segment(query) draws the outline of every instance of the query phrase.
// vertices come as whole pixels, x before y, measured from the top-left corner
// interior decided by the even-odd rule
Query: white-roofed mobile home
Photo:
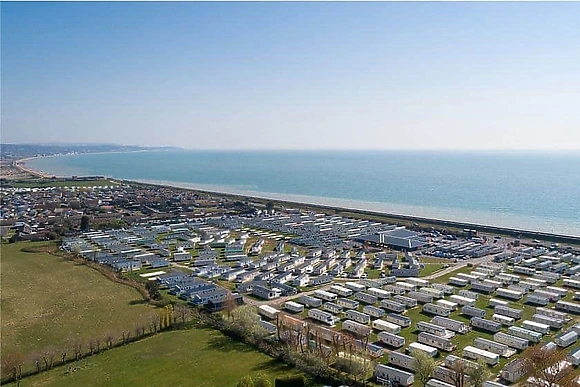
[[[575,343],[578,339],[578,334],[574,331],[569,331],[561,334],[556,337],[554,341],[558,346],[563,347],[567,347]]]
[[[381,364],[378,364],[375,369],[375,377],[378,383],[394,382],[403,386],[411,386],[414,382],[414,376],[412,373],[408,372],[392,367]]]
[[[569,318],[567,314],[563,312],[557,311],[553,309],[542,307],[536,307],[536,313],[539,314],[545,315],[551,317],[557,318],[565,321]]]
[[[332,285],[329,289],[330,292],[335,293],[343,297],[347,297],[352,295],[354,294],[353,290],[339,285]]]
[[[453,351],[456,347],[450,339],[439,336],[426,332],[420,332],[417,338],[419,343],[425,344],[442,350],[449,351]]]
[[[428,303],[433,301],[433,296],[429,294],[421,292],[413,291],[412,291],[407,294],[407,296],[416,300],[421,303]]]
[[[466,346],[463,350],[463,357],[472,359],[481,360],[490,365],[496,365],[499,361],[499,355],[491,352],[487,351],[471,346]]]
[[[406,282],[409,283],[413,284],[417,286],[423,286],[421,287],[429,286],[429,281],[427,280],[422,279],[418,278],[410,277],[405,279]]]
[[[323,300],[330,301],[334,301],[337,299],[337,295],[333,293],[328,292],[323,290],[315,290],[313,294],[314,296]]]
[[[292,312],[297,313],[304,311],[304,305],[291,301],[286,301],[284,305],[284,309],[286,309]]]
[[[494,313],[499,314],[514,318],[515,319],[521,319],[523,311],[519,309],[518,309],[499,305],[494,307]]]
[[[421,332],[425,332],[446,338],[452,338],[455,334],[451,331],[448,330],[441,326],[423,321],[419,321],[416,325],[416,330]]]
[[[370,315],[370,316],[379,318],[385,315],[385,310],[380,308],[375,307],[370,305],[367,305],[363,307],[363,313]]]
[[[503,332],[499,332],[494,335],[494,341],[507,345],[510,347],[522,350],[527,348],[529,344],[528,340],[523,338],[514,336]]]
[[[401,336],[387,332],[388,331],[382,331],[377,334],[377,340],[382,343],[386,344],[392,347],[399,348],[405,345],[405,338]]]
[[[514,300],[518,300],[522,298],[523,297],[523,293],[522,292],[508,289],[501,288],[496,290],[496,296],[501,297],[502,297]]]
[[[340,319],[334,316],[330,313],[317,309],[310,309],[308,312],[308,317],[313,319],[327,324],[331,326],[334,326]]]
[[[357,309],[359,306],[359,302],[355,300],[353,300],[346,298],[339,298],[336,300],[336,304],[344,308],[349,309]]]
[[[504,300],[500,300],[495,298],[490,298],[489,301],[489,305],[493,306],[494,307],[500,305],[504,306],[509,307],[509,302]]]
[[[276,318],[276,317],[280,311],[279,310],[268,305],[262,305],[258,307],[259,314],[260,314],[270,319],[272,319]]]
[[[345,320],[342,325],[342,329],[351,332],[355,333],[362,336],[368,336],[372,331],[372,329],[366,325],[350,320]]]
[[[475,304],[476,300],[470,298],[457,295],[452,295],[448,298],[453,302],[463,306],[472,306],[472,308]]]
[[[548,305],[549,301],[550,300],[546,297],[538,294],[532,293],[534,294],[528,294],[525,300],[527,304],[544,306]]]
[[[563,327],[564,323],[564,321],[560,319],[540,314],[535,314],[532,316],[532,320],[540,323],[549,325],[552,328],[559,329]]]
[[[301,295],[299,299],[300,302],[310,307],[320,307],[322,304],[322,300],[311,296],[305,295]]]
[[[347,318],[355,321],[362,324],[368,324],[371,320],[369,315],[364,313],[359,312],[355,310],[348,310],[345,312],[346,318]]]
[[[412,321],[409,317],[403,316],[399,314],[393,313],[388,313],[382,318],[387,321],[394,323],[403,327],[408,327],[411,325]]]
[[[478,337],[474,341],[473,346],[477,348],[485,350],[490,352],[495,353],[503,357],[508,357],[514,354],[516,352],[510,349],[506,344],[500,343],[483,338]]]
[[[447,308],[440,305],[432,304],[433,303],[428,303],[423,305],[422,312],[440,316],[447,317],[450,315],[450,310]]]
[[[365,292],[358,292],[354,294],[354,298],[359,301],[368,304],[374,304],[378,301],[378,297]]]
[[[485,310],[469,306],[465,306],[461,308],[461,313],[468,316],[484,318],[486,314]]]
[[[378,297],[378,299],[387,299],[391,297],[391,293],[385,290],[373,287],[371,287],[366,290],[367,293],[374,295]]]
[[[330,312],[334,314],[337,314],[342,312],[343,308],[339,305],[335,303],[331,302],[325,302],[323,305],[323,310]]]
[[[399,334],[402,328],[398,325],[384,320],[379,319],[372,321],[372,327],[380,331],[386,331],[393,334]]]
[[[500,331],[501,329],[502,324],[498,322],[478,317],[472,317],[470,321],[472,327],[478,328],[484,330],[494,333]]]
[[[470,291],[468,290],[459,290],[458,293],[458,295],[476,300],[479,298],[479,293]]]
[[[580,289],[580,280],[571,279],[565,278],[563,281],[563,286],[566,286],[571,287],[575,289]]]
[[[564,301],[561,300],[555,303],[557,304],[555,305],[556,309],[563,310],[567,312],[571,312],[576,314],[580,313],[580,304],[572,302]]]
[[[398,367],[403,368],[407,370],[414,371],[416,368],[416,361],[414,357],[398,352],[392,351],[389,355],[389,363]]]
[[[348,282],[344,284],[344,287],[352,290],[356,292],[365,291],[366,289],[366,287],[357,283],[353,282]]]
[[[431,319],[431,323],[442,327],[457,333],[465,334],[469,332],[470,330],[469,326],[463,322],[444,317],[440,316],[436,316]]]
[[[550,327],[549,325],[533,321],[528,320],[524,320],[522,323],[522,328],[527,329],[544,334],[548,334],[550,331]]]
[[[395,301],[391,300],[383,299],[380,303],[381,308],[391,311],[401,313],[399,312],[404,312],[406,309],[405,305]]]
[[[426,387],[455,387],[455,385],[448,383],[442,381],[437,379],[429,379],[426,384]]]
[[[515,322],[515,320],[514,318],[498,314],[493,314],[492,316],[492,320],[501,324],[505,326],[513,326]]]
[[[468,285],[468,280],[467,280],[463,278],[454,277],[450,277],[448,281],[449,284],[457,286],[463,287]]]
[[[554,302],[558,301],[563,296],[559,293],[553,292],[545,290],[541,290],[539,289],[533,292],[534,295],[537,295],[548,298],[549,301]]]
[[[441,290],[436,289],[428,287],[421,287],[419,290],[419,292],[424,293],[430,295],[435,298],[443,298],[444,296],[444,292]]]
[[[408,353],[412,353],[413,350],[417,350],[421,351],[425,353],[431,357],[433,357],[437,356],[438,352],[437,348],[436,348],[426,345],[419,343],[413,342],[408,346],[407,351]]]
[[[393,295],[393,300],[404,305],[406,306],[404,307],[411,308],[417,306],[417,300],[412,298],[400,295]]]
[[[537,343],[542,339],[543,335],[542,333],[515,326],[512,326],[508,328],[508,334],[525,339],[526,339],[534,343]]]
[[[437,300],[435,303],[435,304],[440,305],[444,307],[446,307],[452,311],[453,311],[457,310],[458,306],[458,304],[457,303],[441,299],[443,300]]]

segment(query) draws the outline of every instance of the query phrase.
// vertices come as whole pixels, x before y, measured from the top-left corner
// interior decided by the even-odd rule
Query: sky
[[[209,149],[519,149],[580,150],[580,3],[534,2],[349,2],[243,3],[149,2],[1,3],[1,139],[2,143],[89,142]]]

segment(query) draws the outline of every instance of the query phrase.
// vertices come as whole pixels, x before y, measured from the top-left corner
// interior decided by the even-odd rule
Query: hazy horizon
[[[580,93],[580,31],[577,27],[580,3],[484,3],[458,2],[317,3],[1,3],[2,67],[2,143],[95,143],[167,146],[204,150],[347,150],[580,151],[580,115],[576,114]]]

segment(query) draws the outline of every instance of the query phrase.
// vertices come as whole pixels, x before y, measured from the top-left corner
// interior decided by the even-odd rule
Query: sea
[[[580,152],[500,151],[231,151],[171,150],[58,156],[33,159],[27,162],[28,167],[59,176],[82,175],[102,175],[115,178],[251,196],[423,217],[569,235],[580,236]]]

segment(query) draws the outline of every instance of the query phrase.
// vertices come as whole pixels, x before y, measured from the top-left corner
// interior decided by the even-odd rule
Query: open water
[[[58,175],[102,175],[125,179],[172,184],[178,186],[241,194],[402,214],[580,236],[580,152],[466,152],[434,151],[159,151],[155,152],[116,153],[62,156],[35,159],[26,163],[32,168]]]

